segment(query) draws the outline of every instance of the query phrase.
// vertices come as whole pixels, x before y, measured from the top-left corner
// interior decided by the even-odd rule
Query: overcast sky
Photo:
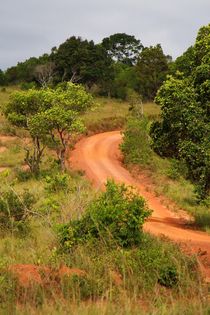
[[[162,45],[164,52],[171,55],[175,58],[188,48],[194,42],[198,29],[203,25],[210,23],[210,0],[1,0],[0,11],[0,68],[4,69],[33,56],[37,56],[50,51],[53,46],[57,46],[68,38],[73,35],[79,36],[99,42],[105,37],[118,32],[124,32],[131,35],[135,35],[142,42],[144,46],[154,45],[158,43]]]

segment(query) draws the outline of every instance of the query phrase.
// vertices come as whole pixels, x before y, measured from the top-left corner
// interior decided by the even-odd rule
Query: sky
[[[18,61],[23,61],[33,56],[37,57],[45,53],[49,53],[54,46],[58,46],[68,38],[74,35],[99,43],[103,38],[115,33],[126,33],[140,39],[144,46],[155,45],[160,42],[165,53],[170,55],[175,58],[183,53],[188,47],[194,43],[198,29],[202,26],[210,23],[210,0],[1,0],[0,11],[0,69],[4,70],[9,67],[17,64]]]

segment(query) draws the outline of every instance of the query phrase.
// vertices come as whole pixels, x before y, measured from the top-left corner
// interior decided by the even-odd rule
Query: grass
[[[95,99],[97,105],[93,110],[84,115],[84,120],[89,134],[97,133],[107,131],[115,130],[119,130],[123,128],[126,122],[127,118],[129,114],[129,103],[126,101],[122,101],[120,100],[99,97]],[[160,114],[160,107],[153,102],[143,104],[144,114],[150,119],[158,118]]]
[[[209,309],[206,300],[207,293],[201,282],[195,258],[190,258],[181,253],[178,247],[167,240],[158,239],[145,235],[140,248],[125,249],[111,248],[101,239],[96,242],[80,245],[69,253],[60,251],[57,233],[57,225],[69,222],[71,218],[80,217],[87,207],[97,194],[81,174],[70,171],[68,175],[68,188],[50,191],[46,181],[46,176],[52,176],[61,172],[54,166],[54,157],[51,151],[47,151],[43,162],[41,176],[37,178],[31,177],[26,180],[21,179],[16,170],[17,166],[21,167],[24,158],[23,143],[24,133],[21,136],[7,143],[0,143],[8,149],[0,155],[0,166],[10,167],[10,172],[0,173],[1,191],[11,188],[19,194],[28,189],[35,197],[36,201],[28,220],[29,230],[27,235],[17,234],[15,230],[6,231],[1,228],[0,249],[0,314],[78,314],[85,315],[104,314],[141,315],[152,314],[156,315],[173,314],[208,314]],[[20,286],[16,288],[16,283],[6,271],[8,266],[13,264],[30,264],[48,266],[54,270],[64,264],[70,267],[85,270],[88,276],[84,279],[69,279],[62,289],[66,298],[61,293],[58,279],[43,288],[30,287],[26,290]],[[89,133],[118,129],[124,125],[129,112],[129,103],[111,99],[97,98],[98,105],[95,110],[85,115],[84,119]],[[167,288],[158,283],[158,278],[160,271],[164,264],[174,264],[178,272],[180,281],[178,286],[173,288]],[[144,107],[144,112],[149,119],[158,118],[160,111],[159,107],[152,103],[146,103]],[[0,134],[11,134],[10,127],[2,116],[0,120],[1,129]],[[8,100],[9,94],[16,88],[7,88],[7,92],[0,92],[0,104],[4,105]],[[164,172],[163,161],[158,159],[156,167]],[[118,285],[113,274],[123,280]],[[187,193],[189,188],[186,189],[185,199],[191,198]],[[20,131],[14,130],[18,135]],[[171,163],[167,161],[168,168]],[[160,172],[160,176],[166,176]]]

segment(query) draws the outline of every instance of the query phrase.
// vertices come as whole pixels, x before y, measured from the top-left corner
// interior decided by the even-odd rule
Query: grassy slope
[[[0,166],[10,167],[10,172],[4,172],[0,175],[1,189],[6,189],[10,186],[19,193],[28,188],[36,197],[35,211],[37,214],[30,217],[30,234],[26,237],[20,237],[12,233],[3,233],[0,242],[0,271],[8,265],[20,263],[26,263],[56,266],[67,262],[75,267],[83,268],[97,279],[101,272],[107,280],[110,276],[107,268],[109,264],[114,268],[115,253],[107,252],[106,248],[101,247],[102,256],[96,265],[94,251],[88,248],[79,248],[72,257],[59,255],[56,254],[57,241],[55,229],[55,224],[66,222],[73,216],[78,216],[95,196],[95,192],[81,175],[74,173],[69,174],[69,189],[50,193],[46,189],[46,181],[44,175],[38,179],[32,178],[24,182],[18,180],[15,166],[23,164],[22,138],[5,144],[8,150],[0,154]],[[184,300],[193,296],[195,300],[191,305],[191,314],[200,309],[196,314],[204,314],[205,307],[202,302],[203,292],[198,281],[192,278],[186,268],[183,286],[173,291],[156,286],[150,292],[145,289],[141,292],[142,301],[135,297],[135,282],[141,275],[142,270],[134,272],[130,264],[136,262],[122,256],[122,263],[126,263],[128,274],[125,280],[130,282],[132,297],[129,296],[129,291],[122,289],[115,303],[112,302],[114,292],[110,295],[114,287],[110,281],[109,292],[106,303],[102,297],[96,304],[91,302],[80,305],[56,302],[56,305],[45,301],[42,309],[35,311],[34,306],[30,305],[31,300],[28,301],[28,305],[17,310],[17,314],[26,314],[35,312],[37,314],[69,314],[70,309],[75,314],[96,314],[100,313],[107,314],[169,314],[186,314],[189,309]],[[92,112],[85,116],[86,123],[91,133],[99,131],[115,129],[116,126],[121,127],[128,112],[128,104],[113,100],[97,99],[101,104]],[[161,242],[162,254],[167,251],[178,264],[184,257],[176,250],[172,244]],[[144,111],[147,116],[159,116],[159,108],[154,104],[145,104]],[[53,174],[52,159],[48,154],[44,161],[44,167]],[[10,133],[10,129],[2,116],[0,121],[4,134]],[[0,93],[0,104],[3,105],[8,99],[10,91]],[[155,241],[151,247],[151,255],[155,253]],[[112,124],[112,117],[116,117],[116,123]],[[146,282],[141,284],[143,288],[147,286]],[[169,312],[168,302],[172,312]],[[150,264],[149,256],[147,263]],[[200,288],[195,290],[192,288]]]

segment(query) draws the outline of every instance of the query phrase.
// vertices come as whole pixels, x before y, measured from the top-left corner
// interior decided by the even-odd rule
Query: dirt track
[[[149,206],[153,211],[152,217],[149,220],[144,226],[145,231],[147,231],[155,235],[164,235],[175,241],[186,244],[189,251],[193,253],[200,253],[200,257],[202,262],[202,267],[206,277],[210,282],[210,235],[206,234],[206,233],[188,229],[186,225],[186,216],[184,221],[180,215],[168,210],[163,204],[161,198],[156,196],[155,193],[148,191],[148,187],[143,183],[137,182],[123,166],[121,162],[121,157],[119,147],[122,138],[119,131],[115,131],[98,134],[82,140],[78,142],[74,150],[71,154],[70,163],[73,168],[85,171],[86,175],[93,183],[97,189],[103,189],[104,185],[108,178],[112,178],[117,182],[119,182],[134,186],[138,189],[139,193],[147,200]]]

